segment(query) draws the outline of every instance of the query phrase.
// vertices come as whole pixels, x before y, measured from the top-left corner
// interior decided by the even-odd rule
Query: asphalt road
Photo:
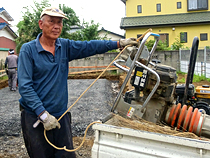
[[[109,114],[111,107],[116,96],[114,92],[112,86],[116,85],[116,81],[111,81],[104,79],[99,79],[84,95],[74,106],[70,111],[72,116],[72,130],[73,136],[83,136],[84,132],[86,128],[91,122],[96,121],[105,117]],[[18,91],[14,92],[9,91],[9,87],[7,87],[0,90],[0,136],[19,136],[21,133],[20,119],[19,102],[20,95],[19,95]],[[76,100],[86,89],[95,79],[69,79],[68,82],[69,100],[68,107],[73,104]],[[88,135],[92,135],[94,131],[90,129],[88,132]]]

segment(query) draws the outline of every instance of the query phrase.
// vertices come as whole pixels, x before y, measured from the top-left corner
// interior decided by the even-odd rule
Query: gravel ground
[[[83,96],[75,105],[71,110],[72,120],[72,131],[74,137],[78,137],[83,136],[86,128],[91,122],[96,121],[105,117],[109,113],[115,97],[116,97],[117,92],[115,92],[117,87],[117,81],[111,81],[104,79],[99,79]],[[10,157],[10,158],[14,157],[23,158],[28,158],[28,156],[24,144],[21,132],[20,119],[19,103],[18,101],[20,97],[18,91],[14,92],[9,91],[9,87],[7,87],[0,90],[0,142],[1,142],[0,149],[0,158]],[[68,80],[69,89],[69,102],[68,107],[73,104],[76,100],[86,89],[95,79],[81,79],[77,80],[73,79]],[[88,129],[88,137],[93,137],[95,132],[91,129]],[[80,153],[77,157],[84,157],[88,158],[87,154]]]

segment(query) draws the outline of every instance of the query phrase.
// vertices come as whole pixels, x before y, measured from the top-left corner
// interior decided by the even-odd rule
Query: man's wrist
[[[45,110],[41,112],[38,116],[39,117],[47,110]]]
[[[45,122],[48,116],[46,111],[44,111],[37,117],[43,122]]]
[[[117,47],[120,48],[121,48],[120,44],[120,40],[118,41],[117,42]]]

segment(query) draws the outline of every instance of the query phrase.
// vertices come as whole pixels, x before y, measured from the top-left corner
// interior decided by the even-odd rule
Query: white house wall
[[[104,37],[105,35],[106,34],[107,34],[107,38],[114,41],[117,41],[122,38],[118,36],[110,33],[110,34],[104,31],[100,31],[102,32],[99,32],[99,37]]]
[[[121,39],[119,36],[111,34],[109,34],[107,35],[108,39],[110,39],[114,41],[119,41],[117,40]]]
[[[5,60],[8,55],[8,51],[0,51],[0,62],[3,62],[1,61],[5,62]]]
[[[13,41],[15,40],[13,36],[4,28],[5,29],[0,30],[0,37],[4,37],[9,39]]]

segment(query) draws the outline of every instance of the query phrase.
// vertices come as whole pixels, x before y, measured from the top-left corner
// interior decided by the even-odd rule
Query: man
[[[85,41],[73,41],[71,40],[58,38],[61,33],[63,25],[62,21],[63,17],[67,19],[62,11],[56,8],[48,8],[42,11],[38,24],[42,32],[38,35],[36,39],[23,45],[20,51],[18,67],[18,73],[19,91],[21,96],[20,103],[24,110],[21,113],[21,122],[24,140],[29,156],[35,158],[42,158],[53,157],[60,158],[62,157],[75,158],[75,152],[68,152],[61,150],[57,150],[50,146],[46,141],[43,134],[44,129],[46,129],[48,138],[52,143],[59,147],[66,146],[67,149],[73,149],[72,137],[70,120],[68,115],[65,115],[58,123],[57,119],[67,110],[68,98],[67,77],[68,79],[68,63],[75,59],[79,59],[94,55],[99,54],[131,44],[138,44],[135,39],[121,40],[117,42],[115,41],[99,41],[94,40],[89,42]],[[38,118],[43,124],[34,124],[37,120]]]
[[[8,79],[8,81],[9,89],[14,92],[16,91],[17,79],[17,68],[18,56],[13,53],[15,53],[13,49],[9,49],[8,54],[9,52],[9,56],[7,58],[6,56],[5,65],[5,69],[6,69],[8,64],[8,70],[5,71],[7,71]]]

